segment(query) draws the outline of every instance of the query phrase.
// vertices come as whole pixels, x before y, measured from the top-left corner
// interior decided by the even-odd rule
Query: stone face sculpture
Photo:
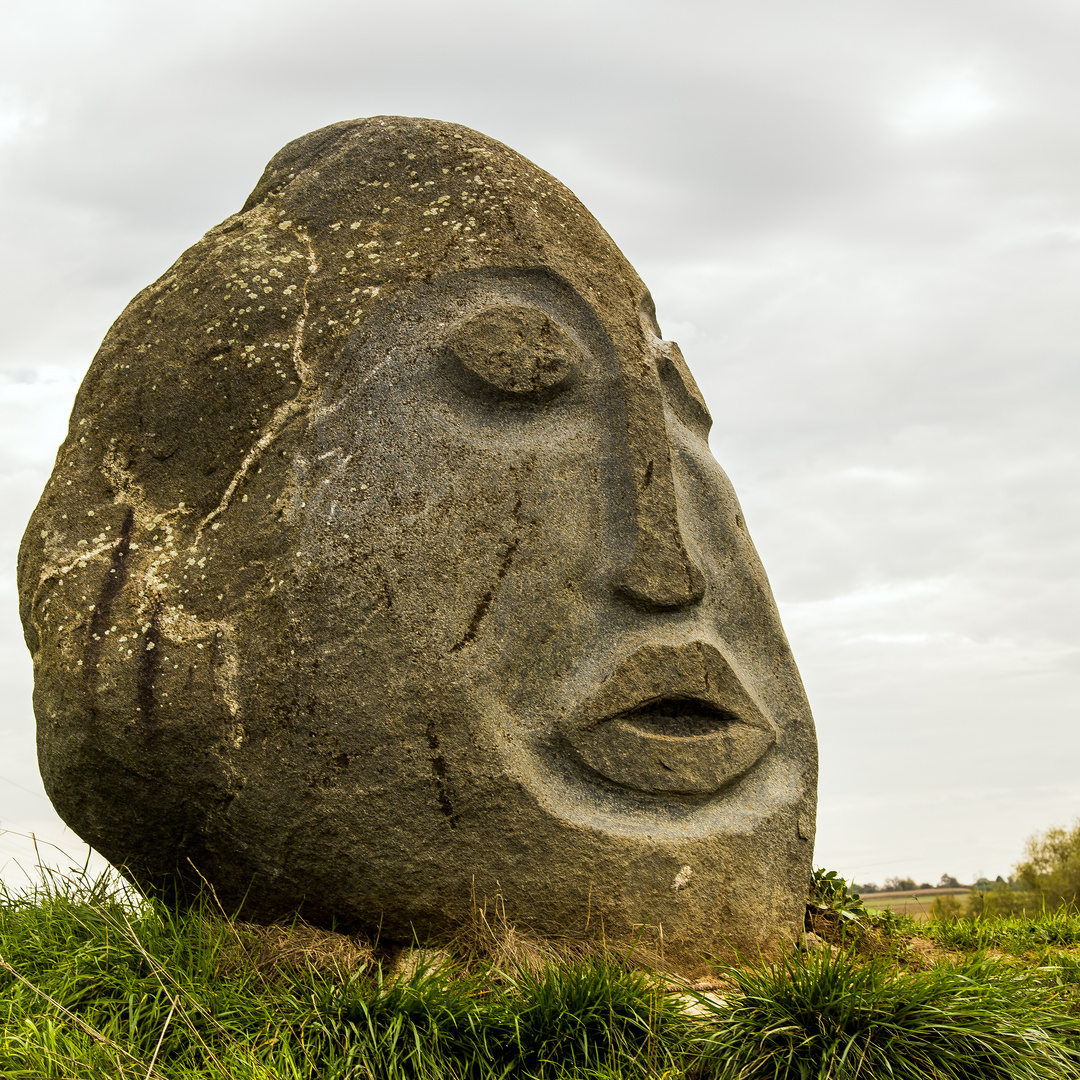
[[[542,936],[654,942],[671,965],[690,972],[703,952],[770,949],[800,927],[813,846],[817,754],[811,716],[769,589],[728,480],[707,449],[709,413],[676,344],[662,340],[646,288],[611,240],[567,188],[501,143],[449,123],[384,116],[333,125],[290,143],[272,161],[242,210],[212,230],[128,306],[109,332],[78,394],[67,438],[19,553],[22,616],[34,662],[41,772],[58,813],[89,843],[150,889],[204,876],[222,899],[264,919],[293,910],[406,940],[451,932],[496,901],[509,922]]]

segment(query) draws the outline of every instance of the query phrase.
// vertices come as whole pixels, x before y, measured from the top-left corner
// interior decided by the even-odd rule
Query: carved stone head
[[[663,340],[647,290],[612,241],[568,189],[503,144],[446,122],[386,117],[336,124],[292,142],[274,158],[241,212],[214,228],[129,306],[111,329],[82,386],[57,464],[25,538],[19,562],[24,624],[35,662],[41,772],[60,815],[92,845],[149,888],[203,875],[224,899],[264,918],[292,910],[406,939],[452,932],[494,900],[519,929],[561,938],[659,941],[670,964],[691,971],[700,953],[769,948],[800,924],[812,852],[817,757],[811,715],[764,575],[729,481],[708,450],[709,412],[676,344]]]

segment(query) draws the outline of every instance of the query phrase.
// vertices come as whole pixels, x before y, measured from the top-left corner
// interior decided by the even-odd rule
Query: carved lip
[[[732,665],[714,645],[697,641],[679,645],[645,645],[626,657],[577,708],[560,722],[560,731],[587,766],[616,783],[647,792],[704,795],[714,793],[748,771],[776,740],[776,728],[753,698]]]

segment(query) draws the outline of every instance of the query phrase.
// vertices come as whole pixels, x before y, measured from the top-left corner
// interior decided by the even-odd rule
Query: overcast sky
[[[470,125],[516,148],[566,183],[598,217],[652,289],[664,334],[679,341],[716,418],[712,448],[733,479],[775,592],[818,722],[822,764],[816,862],[861,880],[1009,874],[1029,834],[1080,815],[1080,494],[1077,482],[1080,370],[1080,7],[1075,0],[611,0],[394,0],[217,0],[168,5],[129,0],[0,2],[0,498],[0,596],[0,860],[9,881],[34,860],[24,832],[82,859],[85,850],[54,814],[40,787],[34,753],[30,663],[17,621],[13,563],[21,532],[48,475],[78,384],[110,322],[195,239],[240,206],[270,156],[289,139],[336,120],[382,113],[435,117]]]

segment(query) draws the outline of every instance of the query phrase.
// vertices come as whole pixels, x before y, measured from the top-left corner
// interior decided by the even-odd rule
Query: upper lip
[[[560,724],[562,734],[590,768],[623,785],[650,791],[704,794],[718,790],[751,767],[776,739],[776,726],[748,689],[736,669],[717,647],[702,640],[673,645],[651,644],[640,647],[616,665],[614,669]]]
[[[640,647],[616,665],[576,711],[578,723],[593,724],[631,713],[661,701],[696,701],[731,719],[771,726],[728,659],[712,644],[701,640],[673,645],[647,645]]]

